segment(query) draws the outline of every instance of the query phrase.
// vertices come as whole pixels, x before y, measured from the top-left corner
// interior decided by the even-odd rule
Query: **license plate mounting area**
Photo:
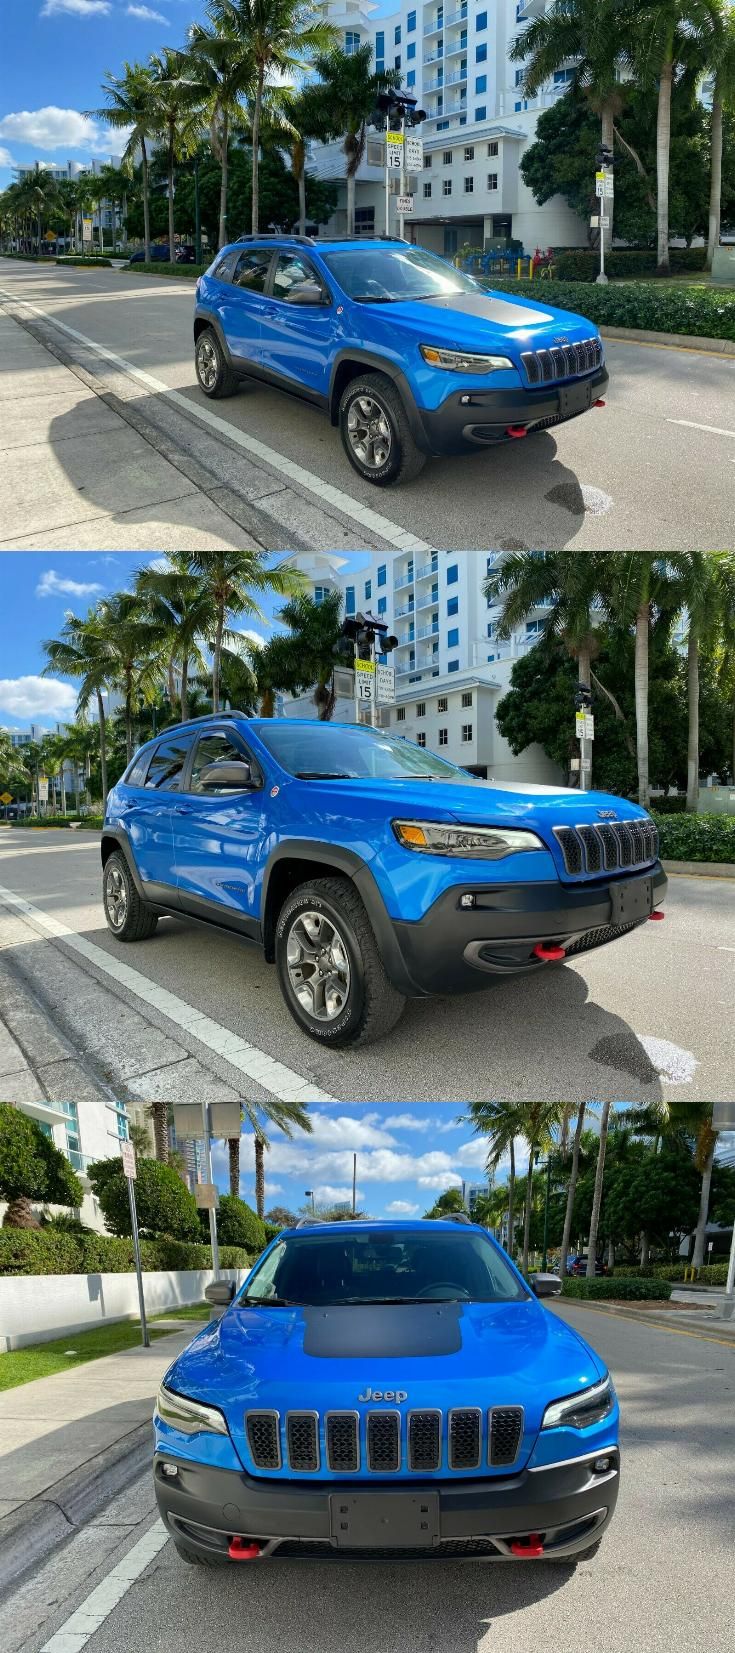
[[[376,1492],[336,1494],[330,1496],[330,1519],[331,1541],[336,1548],[399,1549],[432,1548],[439,1538],[439,1494],[432,1492],[412,1493],[397,1491]]]

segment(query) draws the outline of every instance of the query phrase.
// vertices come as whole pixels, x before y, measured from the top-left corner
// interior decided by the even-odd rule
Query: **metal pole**
[[[551,1164],[550,1159],[547,1155],[544,1218],[542,1271],[546,1271],[548,1264],[548,1217],[550,1185],[550,1170]]]
[[[732,1319],[735,1306],[735,1225],[734,1223],[724,1300],[722,1305],[721,1314],[722,1319]]]
[[[591,768],[584,767],[591,754],[591,743],[583,738],[579,741],[580,751],[580,790],[585,791],[590,790],[591,784]]]
[[[371,727],[378,727],[377,706],[377,676],[376,657],[375,634],[373,633],[370,646],[371,653],[370,655],[372,667],[372,697],[370,703],[370,723]]]
[[[405,134],[406,130],[405,109],[402,114],[401,125],[402,140],[401,149],[401,158],[400,191],[401,197],[405,196],[407,186],[406,181],[405,148]],[[399,213],[399,234],[401,239],[405,239],[404,230],[404,216],[402,212]]]
[[[390,109],[386,114],[386,139],[385,172],[384,184],[385,192],[385,233],[388,237],[390,233],[390,175],[388,161],[388,135],[391,129],[391,124]]]
[[[134,1256],[137,1279],[141,1325],[142,1341],[145,1347],[150,1347],[150,1339],[147,1324],[143,1286],[139,1236],[136,1204],[133,1179],[126,1178],[127,1183],[131,1220]]]
[[[353,1218],[356,1214],[356,1175],[357,1157],[356,1153],[353,1153],[353,1173],[352,1196],[352,1212]]]
[[[210,1132],[209,1125],[209,1112],[207,1102],[201,1102],[204,1133],[204,1152],[207,1183],[211,1185],[213,1181]],[[215,1282],[221,1278],[220,1273],[219,1252],[215,1209],[210,1207],[209,1216],[213,1271]]]
[[[202,264],[200,195],[199,186],[199,164],[198,153],[194,158],[194,189],[195,211],[195,257],[197,264]]]

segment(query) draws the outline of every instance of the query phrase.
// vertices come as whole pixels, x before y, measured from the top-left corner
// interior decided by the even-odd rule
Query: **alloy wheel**
[[[127,914],[127,893],[124,880],[120,868],[113,867],[108,870],[105,881],[105,905],[108,918],[113,928],[118,930],[123,927]]]
[[[389,420],[381,404],[371,396],[361,395],[355,397],[349,406],[347,417],[347,436],[354,454],[368,470],[381,470],[388,460],[392,449],[393,441]]]
[[[309,1015],[320,1021],[331,1021],[340,1015],[346,1004],[350,988],[350,965],[345,941],[331,919],[314,911],[306,911],[295,919],[289,931],[286,952],[289,981],[296,998]]]
[[[219,367],[216,349],[210,339],[205,337],[200,340],[197,350],[197,368],[200,381],[206,390],[211,390],[215,386]]]

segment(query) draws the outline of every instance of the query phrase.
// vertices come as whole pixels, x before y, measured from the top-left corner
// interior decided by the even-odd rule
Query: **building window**
[[[407,82],[407,86],[410,88],[415,86],[416,77],[415,70],[410,70],[408,73],[406,78]]]
[[[346,31],[345,36],[345,55],[349,56],[355,54],[361,45],[360,34],[356,31]]]
[[[447,166],[451,165],[452,161],[452,150],[444,150],[442,160],[443,158],[443,165]]]
[[[459,660],[454,660],[449,662],[448,663],[447,669],[448,673],[458,672],[459,668]]]
[[[452,179],[444,179],[442,184],[443,196],[447,197],[452,195]]]
[[[376,59],[380,58],[384,58],[384,50],[385,40],[384,31],[380,31],[376,32],[375,47],[375,51]]]
[[[497,157],[499,153],[499,145],[497,139],[488,143],[487,149],[488,157]]]
[[[448,712],[448,697],[442,696],[437,699],[437,712],[440,714]]]
[[[394,58],[394,66],[396,70],[401,70],[401,56],[399,52]]]
[[[432,194],[432,186],[431,181],[425,181],[423,185],[423,197],[426,199],[430,199]]]
[[[450,565],[447,569],[446,579],[447,577],[447,584],[454,584],[458,582],[458,565]]]
[[[575,71],[572,67],[555,71],[553,77],[553,84],[556,86],[569,84],[574,80]],[[518,84],[518,71],[517,76],[516,84]]]
[[[345,611],[347,615],[354,615],[356,611],[355,594],[355,586],[349,586],[346,588]]]
[[[487,180],[487,187],[489,192],[497,191],[498,185],[498,177],[497,173],[489,173]]]
[[[473,703],[473,696],[471,691],[462,693],[461,702],[462,709],[471,708]]]
[[[387,598],[384,596],[378,599],[377,609],[379,617],[385,615],[387,611]]]
[[[432,165],[432,155],[429,153],[424,155],[424,169],[430,168]]]
[[[447,615],[452,616],[458,614],[459,602],[458,597],[455,596],[449,599],[447,603]]]
[[[416,737],[417,745],[421,748],[425,748],[426,744],[426,733],[422,731],[418,732]]]
[[[464,161],[467,163],[474,161],[474,146],[465,146],[464,151]]]
[[[437,121],[436,130],[437,132],[446,130],[449,126],[449,120],[443,120]]]
[[[461,739],[463,743],[470,743],[473,738],[473,724],[464,724],[462,727]]]
[[[373,237],[375,232],[375,206],[355,208],[355,232],[357,236]]]
[[[448,745],[448,731],[445,727],[438,730],[438,743],[440,747]]]
[[[416,42],[410,42],[407,47],[407,59],[410,61],[414,60],[416,56]]]
[[[538,619],[526,622],[525,631],[526,637],[539,636],[543,633],[544,627],[544,622]]]
[[[405,707],[398,707],[396,713],[396,722],[405,722],[406,712]]]
[[[401,42],[401,26],[399,25],[395,27],[394,34],[394,44],[398,46]]]
[[[407,33],[415,32],[416,28],[416,11],[412,11],[408,13],[407,20]]]
[[[476,29],[478,33],[487,27],[487,12],[482,12],[477,14],[476,21]]]
[[[426,713],[426,702],[418,702],[416,706],[416,718],[423,718]]]
[[[382,587],[386,585],[386,565],[380,565],[377,570],[377,581],[378,587]]]
[[[477,76],[475,80],[475,90],[476,94],[481,94],[486,92],[487,88],[487,77],[484,73],[483,75]]]
[[[453,628],[448,632],[447,639],[447,646],[451,648],[459,645],[459,628]]]
[[[479,106],[475,108],[475,121],[482,121],[486,119],[487,110],[485,106]]]
[[[460,38],[460,49],[464,49],[467,45],[467,30],[465,29],[461,31]]]
[[[488,639],[494,638],[496,633],[496,622],[488,622],[487,627],[487,635]]]
[[[482,43],[476,47],[476,61],[478,63],[487,61],[487,43]]]
[[[314,587],[314,598],[315,604],[320,605],[323,603],[328,594],[328,588],[320,585]]]
[[[519,113],[522,109],[522,105],[521,101],[516,101],[514,104],[514,111]]]
[[[364,593],[365,591],[365,599],[368,600],[372,597],[372,582],[369,578],[365,582]]]
[[[473,193],[474,185],[473,176],[467,176],[464,180],[464,193]]]
[[[515,70],[515,86],[520,87],[523,83],[525,68],[521,68]]]

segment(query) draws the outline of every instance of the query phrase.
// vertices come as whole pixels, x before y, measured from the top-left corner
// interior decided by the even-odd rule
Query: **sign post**
[[[391,114],[389,110],[386,116],[385,192],[385,235],[390,236],[390,193],[391,173],[401,172],[403,163],[403,132],[393,130],[391,126]]]
[[[208,1104],[203,1101],[201,1105],[204,1137],[204,1154],[207,1184],[213,1185],[211,1145]],[[214,1280],[218,1281],[220,1277],[219,1249],[217,1232],[216,1209],[214,1205],[209,1206],[209,1218]]]
[[[720,1309],[720,1318],[730,1320],[735,1317],[735,1223],[733,1227],[725,1290],[725,1296]],[[735,1102],[714,1103],[712,1122],[713,1128],[716,1132],[735,1130]]]
[[[591,781],[591,744],[594,739],[594,716],[585,708],[576,710],[576,735],[580,745],[580,789],[585,791],[590,789]]]
[[[598,284],[607,284],[608,277],[605,271],[604,257],[605,253],[605,231],[611,228],[614,191],[614,176],[612,170],[612,151],[601,150],[601,164],[596,172],[595,183],[595,192],[600,204],[599,226],[600,230],[600,270],[596,280]],[[609,210],[606,215],[604,209],[606,202]]]
[[[367,660],[356,657],[354,664],[355,676],[356,717],[358,722],[361,707],[368,706],[370,722],[373,727],[376,721],[375,692],[375,679],[376,675],[374,658]]]
[[[135,1150],[131,1142],[122,1139],[120,1144],[123,1169],[127,1183],[131,1222],[134,1256],[138,1290],[142,1339],[143,1346],[150,1347],[150,1339],[147,1324],[144,1294],[135,1190],[135,1183],[137,1172]]]

